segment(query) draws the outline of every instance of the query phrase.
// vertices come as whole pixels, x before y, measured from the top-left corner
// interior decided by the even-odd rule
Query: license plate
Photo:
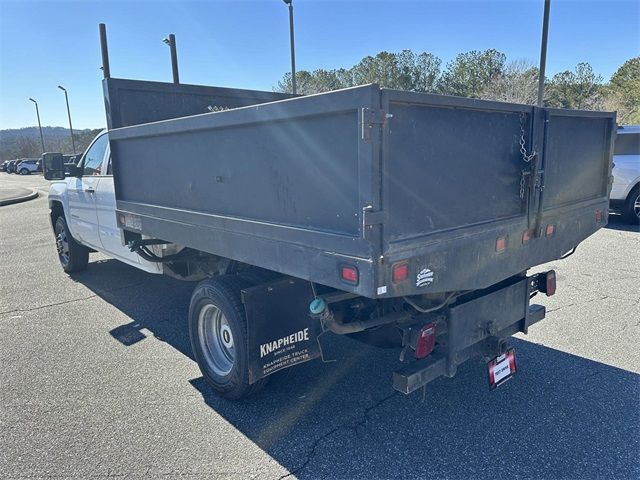
[[[503,354],[489,361],[487,365],[488,371],[489,384],[491,389],[494,389],[506,382],[515,375],[517,368],[514,348],[510,348]]]

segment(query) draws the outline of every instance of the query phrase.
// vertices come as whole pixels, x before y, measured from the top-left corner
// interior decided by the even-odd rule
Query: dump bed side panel
[[[307,229],[315,229],[353,236],[359,235],[359,191],[354,187],[358,177],[357,109],[324,115],[215,128],[205,131],[189,131],[154,137],[151,143],[148,137],[116,141],[116,157],[128,160],[119,164],[118,186],[122,200],[174,209],[181,209]],[[156,188],[140,188],[141,177]]]
[[[371,295],[374,275],[373,259],[377,247],[363,231],[362,211],[378,194],[373,177],[378,164],[379,138],[375,132],[365,140],[363,136],[363,111],[379,104],[379,87],[366,86],[318,96],[312,96],[116,129],[110,131],[110,137],[118,212],[141,216],[141,233],[258,266],[275,270],[298,277]],[[341,284],[339,269],[342,263],[357,265],[362,275],[356,285]]]

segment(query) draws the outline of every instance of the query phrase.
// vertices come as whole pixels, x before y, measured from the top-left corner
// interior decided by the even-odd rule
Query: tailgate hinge
[[[363,222],[363,227],[381,224],[386,220],[387,216],[385,211],[374,211],[372,206],[367,206],[363,208],[363,216],[362,214]]]
[[[369,141],[371,136],[371,131],[375,125],[384,125],[393,115],[386,112],[384,110],[365,107],[366,108],[362,108],[361,117],[361,135],[363,140]]]

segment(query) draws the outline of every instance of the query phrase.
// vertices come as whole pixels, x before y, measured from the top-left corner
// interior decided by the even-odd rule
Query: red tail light
[[[415,356],[418,359],[424,358],[430,354],[433,350],[435,345],[436,336],[436,332],[437,328],[435,323],[432,322],[425,325],[419,331],[416,343]]]
[[[555,225],[553,224],[549,224],[546,226],[545,235],[548,236],[552,236],[555,232]]]
[[[500,253],[506,250],[507,240],[507,236],[502,236],[504,237],[498,237],[496,241],[496,246],[495,248],[496,252]]]
[[[527,244],[531,239],[533,235],[533,231],[529,229],[530,230],[525,230],[522,235],[522,244]]]
[[[600,223],[601,222],[604,220],[604,213],[603,211],[598,209],[598,210],[595,211],[595,214],[596,222]]]
[[[358,270],[355,266],[347,265],[343,265],[340,270],[341,278],[345,281],[351,284],[358,284],[359,278]]]
[[[394,283],[398,283],[407,279],[408,275],[409,268],[407,262],[401,262],[393,265],[392,270],[392,279]]]
[[[551,296],[555,294],[556,290],[556,274],[554,270],[551,270],[546,273],[546,281],[545,292],[544,292],[547,296]]]

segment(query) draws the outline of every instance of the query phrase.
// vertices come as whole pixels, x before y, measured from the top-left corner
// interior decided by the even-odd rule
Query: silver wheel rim
[[[633,207],[634,212],[637,218],[638,217],[640,220],[640,193],[635,199]]]
[[[68,241],[65,230],[63,228],[62,231],[58,232],[56,239],[56,246],[58,253],[60,259],[63,265],[67,265],[69,261],[69,246]]]
[[[233,368],[235,357],[235,352],[234,341],[230,326],[223,312],[216,306],[212,304],[207,304],[200,310],[198,318],[198,324],[200,345],[206,362],[209,367],[216,375],[225,376],[229,374]]]

